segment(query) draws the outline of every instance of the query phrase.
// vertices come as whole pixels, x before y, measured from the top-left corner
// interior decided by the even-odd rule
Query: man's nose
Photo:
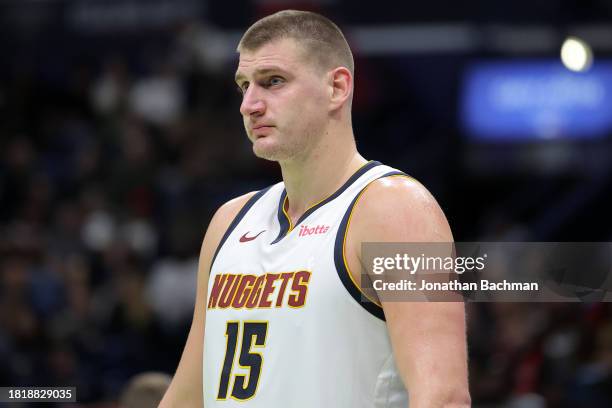
[[[265,104],[261,97],[261,94],[257,91],[255,86],[251,86],[244,93],[242,102],[240,107],[240,111],[243,116],[259,116],[265,114]]]

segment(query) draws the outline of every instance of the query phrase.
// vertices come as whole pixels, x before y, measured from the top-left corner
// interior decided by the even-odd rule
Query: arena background
[[[191,320],[199,245],[212,213],[223,201],[281,180],[277,165],[254,159],[242,128],[233,78],[236,61],[235,47],[241,32],[257,18],[284,7],[322,11],[345,30],[356,56],[356,87],[353,120],[358,146],[364,156],[403,169],[430,188],[446,213],[457,241],[612,241],[609,209],[612,196],[612,0],[516,1],[511,2],[430,0],[425,2],[323,0],[317,1],[74,0],[3,0],[0,11],[0,386],[76,385],[80,407],[115,407],[122,388],[133,375],[147,371],[174,373]],[[468,305],[471,396],[475,407],[612,407],[612,309],[608,303],[582,304],[477,303]],[[592,48],[595,58],[585,72],[573,73],[561,64],[560,49],[567,36],[578,36]],[[499,90],[501,97],[487,102],[489,87]],[[578,59],[589,50],[583,47],[569,57]],[[515,115],[503,110],[512,104]]]

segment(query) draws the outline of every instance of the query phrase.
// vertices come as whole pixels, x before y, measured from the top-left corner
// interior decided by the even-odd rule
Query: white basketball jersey
[[[382,308],[375,301],[363,301],[361,292],[350,276],[344,256],[344,240],[351,213],[358,196],[367,185],[378,178],[403,173],[377,162],[369,162],[360,169],[334,194],[306,211],[294,227],[286,214],[286,192],[281,182],[255,194],[238,213],[220,242],[212,262],[208,287],[203,364],[204,408],[225,407],[278,408],[407,408],[407,393],[396,368]]]

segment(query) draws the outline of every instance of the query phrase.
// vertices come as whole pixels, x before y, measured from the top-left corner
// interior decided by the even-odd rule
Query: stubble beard
[[[283,134],[277,130],[273,136],[268,136],[259,140],[256,140],[253,144],[253,152],[258,157],[267,160],[279,162],[295,161],[300,160],[303,156],[307,155],[310,145],[318,138],[320,130],[311,127],[300,134],[295,134],[289,135]],[[274,138],[271,140],[264,140],[267,138]]]

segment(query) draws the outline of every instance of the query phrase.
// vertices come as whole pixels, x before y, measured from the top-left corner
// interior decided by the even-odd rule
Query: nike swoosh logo
[[[255,239],[261,234],[267,230],[263,230],[257,234],[256,235],[251,237],[247,237],[247,234],[250,232],[245,233],[241,238],[240,236],[239,242],[243,243],[246,242],[251,241]]]

